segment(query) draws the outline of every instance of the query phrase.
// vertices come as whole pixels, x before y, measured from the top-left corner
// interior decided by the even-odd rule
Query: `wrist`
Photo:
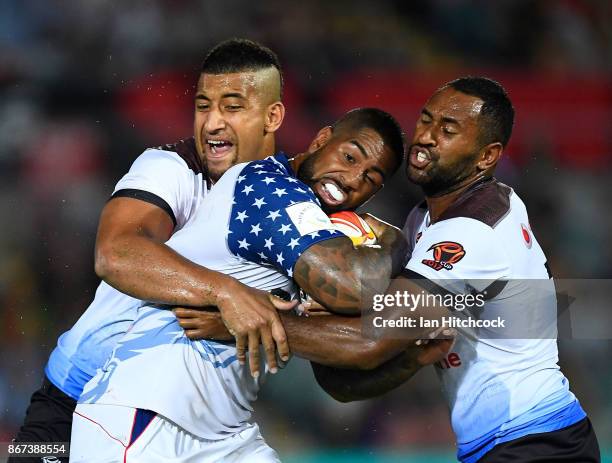
[[[215,305],[221,313],[223,308],[236,291],[236,287],[241,284],[233,278],[223,274],[218,274],[209,288],[207,292],[210,297],[209,298],[211,302],[204,305]]]

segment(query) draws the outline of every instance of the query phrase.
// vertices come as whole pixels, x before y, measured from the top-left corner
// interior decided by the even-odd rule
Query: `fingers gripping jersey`
[[[404,231],[412,248],[407,270],[418,273],[451,293],[464,293],[468,290],[485,291],[495,282],[505,280],[501,292],[486,300],[483,307],[473,309],[478,319],[503,319],[510,326],[519,325],[533,329],[528,339],[502,339],[490,337],[483,331],[461,331],[451,353],[436,368],[451,411],[451,421],[457,439],[459,460],[469,462],[476,461],[496,444],[534,433],[557,430],[575,423],[585,416],[559,368],[556,341],[556,301],[553,281],[549,279],[545,257],[530,228],[525,205],[511,189],[491,179],[470,191],[434,224],[430,224],[429,214],[424,206],[415,208],[408,217]],[[537,289],[546,287],[543,298]],[[526,283],[530,279],[538,279],[537,284]]]
[[[118,343],[106,365],[85,387],[80,402],[127,406],[155,411],[194,435],[210,440],[222,439],[246,427],[260,383],[251,377],[249,370],[237,362],[235,345],[204,341],[192,341],[187,338],[172,313],[153,306],[141,307],[131,329]],[[295,294],[295,288],[289,276],[298,256],[314,243],[342,235],[331,229],[331,223],[320,209],[312,192],[308,187],[294,178],[283,154],[259,162],[235,166],[227,171],[206,197],[189,223],[168,241],[167,245],[199,265],[227,274],[248,285],[268,291],[278,287]],[[301,214],[294,212],[297,205]]]

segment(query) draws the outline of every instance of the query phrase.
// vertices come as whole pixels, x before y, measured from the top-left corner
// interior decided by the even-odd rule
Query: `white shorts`
[[[281,463],[277,453],[266,444],[259,431],[257,424],[250,425],[242,431],[224,439],[215,441],[202,439],[189,433],[172,422],[152,412],[144,411],[130,407],[95,404],[78,404],[73,415],[72,434],[70,450],[70,463],[164,463],[168,462],[185,463],[211,463],[215,462],[234,463]]]

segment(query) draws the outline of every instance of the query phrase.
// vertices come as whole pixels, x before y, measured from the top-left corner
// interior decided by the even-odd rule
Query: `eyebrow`
[[[363,146],[356,140],[351,140],[350,143],[356,146],[366,159],[369,157],[369,156]]]
[[[461,123],[456,119],[448,116],[444,116],[441,118],[442,122],[455,124],[461,127]],[[421,113],[433,119],[433,115],[426,109],[424,107],[421,111]]]
[[[243,94],[239,93],[226,93],[221,96],[221,99],[228,98],[237,98],[244,99],[246,98]],[[202,94],[197,94],[195,98],[197,100],[211,100],[206,95]]]
[[[245,95],[242,94],[238,92],[235,92],[231,93],[226,93],[221,96],[222,99],[227,98],[236,98],[245,99]]]
[[[356,140],[351,140],[350,143],[356,146],[366,159],[370,157],[362,145]],[[383,184],[386,178],[384,171],[379,167],[375,165],[370,168],[378,173],[382,176]]]

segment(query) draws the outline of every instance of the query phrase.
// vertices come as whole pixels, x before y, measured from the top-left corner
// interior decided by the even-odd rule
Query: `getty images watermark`
[[[362,324],[364,336],[374,338],[427,339],[432,332],[441,332],[446,328],[452,328],[464,335],[481,339],[610,339],[610,331],[603,328],[612,326],[612,316],[609,307],[612,302],[611,280],[528,279],[500,280],[436,280],[397,278],[385,292],[362,294]],[[375,288],[377,282],[372,282],[364,288]]]
[[[397,290],[393,293],[375,294],[373,298],[372,307],[373,312],[380,312],[388,308],[408,310],[412,315],[386,318],[384,315],[374,316],[372,322],[375,328],[402,328],[406,327],[411,328],[461,328],[505,327],[505,320],[499,316],[493,320],[468,317],[463,318],[452,314],[452,312],[460,312],[466,309],[482,309],[486,303],[485,295],[481,293],[473,294],[433,294],[423,291],[413,292]],[[445,308],[449,311],[448,315],[437,318],[428,316],[435,307]],[[414,316],[414,312],[418,310],[420,315],[423,310],[423,315]]]

